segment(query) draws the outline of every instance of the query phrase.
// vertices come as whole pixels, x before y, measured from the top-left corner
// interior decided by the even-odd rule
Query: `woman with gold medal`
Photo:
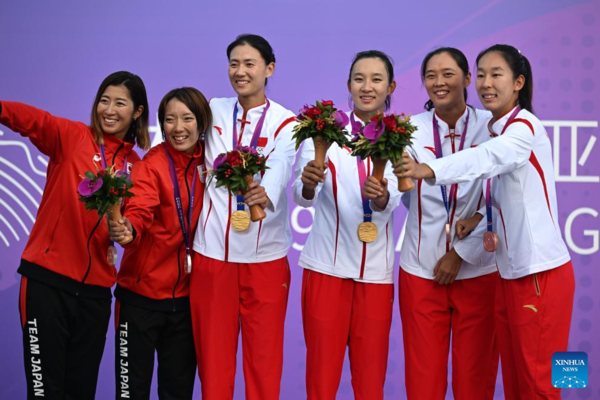
[[[227,47],[228,70],[230,82],[237,96],[232,98],[213,98],[210,103],[214,121],[205,138],[205,157],[207,170],[213,170],[224,161],[221,155],[236,149],[241,151],[231,153],[228,161],[232,164],[244,164],[239,154],[261,153],[266,159],[267,171],[248,177],[247,193],[231,195],[225,187],[217,187],[215,179],[206,185],[203,207],[193,245],[193,266],[190,285],[190,298],[195,342],[203,399],[233,399],[238,337],[241,329],[246,400],[279,400],[283,358],[283,335],[290,277],[287,255],[292,239],[289,223],[286,188],[291,175],[295,152],[292,131],[295,121],[295,114],[265,96],[266,81],[275,72],[275,56],[269,43],[258,35],[241,35]],[[253,206],[267,215],[249,219],[247,209]]]
[[[346,346],[350,349],[350,359],[355,399],[382,400],[387,363],[393,300],[394,239],[392,217],[400,199],[396,179],[392,172],[391,163],[387,165],[384,179],[380,182],[372,176],[373,161],[352,156],[349,149],[332,144],[327,153],[326,166],[321,168],[314,164],[314,144],[305,140],[296,168],[296,177],[292,189],[295,202],[304,207],[314,206],[316,210],[312,229],[299,260],[299,265],[304,268],[302,298],[304,331],[307,348],[307,385],[308,399],[335,399],[340,381]],[[350,123],[347,130],[357,132],[370,117],[389,108],[395,85],[392,62],[387,55],[379,51],[364,51],[356,55],[351,66],[347,85],[355,107],[349,114]]]

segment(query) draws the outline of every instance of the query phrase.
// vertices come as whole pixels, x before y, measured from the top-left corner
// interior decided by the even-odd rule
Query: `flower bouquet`
[[[122,198],[130,198],[134,194],[129,190],[133,187],[133,183],[129,179],[129,174],[122,170],[115,170],[114,166],[103,169],[96,165],[97,173],[86,171],[81,182],[78,187],[78,192],[80,196],[79,200],[85,203],[86,210],[96,210],[101,218],[107,213],[107,218],[113,221],[117,221],[121,219],[120,207]],[[128,238],[124,238],[123,243],[132,240],[131,234]]]
[[[216,157],[210,179],[217,178],[216,187],[226,187],[231,194],[245,193],[247,191],[249,184],[253,182],[253,176],[268,169],[266,165],[266,159],[253,148],[248,146],[238,146],[237,148],[227,153],[223,153]],[[262,220],[266,217],[266,213],[260,205],[254,205],[250,207],[250,219],[254,222]],[[249,225],[249,221],[245,222],[248,214],[244,211],[238,209],[232,217],[235,220],[242,218],[241,229],[237,229],[234,224],[234,229],[239,230],[245,230]]]
[[[374,167],[373,174],[380,182],[383,178],[386,163],[388,159],[394,164],[401,161],[403,152],[406,147],[412,145],[412,135],[417,129],[410,121],[410,116],[407,116],[403,113],[399,115],[393,114],[384,115],[379,114],[372,117],[369,123],[365,125],[361,131],[355,134],[349,145],[354,156],[359,156],[364,159],[370,156],[373,161]],[[414,188],[414,184],[410,178],[403,178],[398,181],[398,189],[402,192],[410,191]]]
[[[296,141],[296,149],[297,151],[303,141],[309,138],[313,140],[315,149],[315,161],[317,165],[323,167],[327,151],[331,144],[335,142],[341,147],[347,145],[348,141],[345,128],[349,121],[348,116],[343,112],[336,109],[332,101],[317,101],[315,106],[311,106],[305,105],[300,111],[296,118],[297,124],[294,128],[294,135],[293,137]]]

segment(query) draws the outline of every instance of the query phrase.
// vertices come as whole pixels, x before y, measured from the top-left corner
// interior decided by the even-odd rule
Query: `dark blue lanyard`
[[[191,235],[191,224],[193,216],[193,209],[196,183],[197,169],[195,165],[192,180],[192,185],[189,202],[188,216],[189,230],[186,228],[185,217],[182,204],[181,194],[177,177],[174,161],[168,150],[166,143],[163,143],[169,164],[170,175],[174,191],[174,197],[179,221],[186,248],[186,255],[188,262],[188,268],[189,268]]]

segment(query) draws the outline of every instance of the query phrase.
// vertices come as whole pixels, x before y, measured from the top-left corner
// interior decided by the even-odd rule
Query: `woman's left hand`
[[[437,264],[433,271],[434,281],[438,282],[441,285],[446,285],[450,284],[454,282],[459,272],[462,265],[462,259],[453,248],[447,253],[439,259]]]
[[[388,182],[384,177],[380,183],[375,177],[371,175],[367,179],[364,184],[363,191],[363,195],[374,203],[378,209],[382,210],[386,208],[389,199]]]
[[[261,186],[256,181],[252,181],[254,182],[250,183],[246,192],[244,195],[244,201],[248,206],[259,205],[264,209],[268,206],[270,201],[267,195],[265,188]]]

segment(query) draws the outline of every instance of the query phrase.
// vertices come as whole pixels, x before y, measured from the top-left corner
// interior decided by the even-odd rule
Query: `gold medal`
[[[378,234],[377,225],[372,222],[362,222],[358,228],[358,236],[360,241],[367,243],[373,242],[377,238]]]
[[[231,217],[231,226],[234,230],[239,231],[245,231],[250,225],[250,217],[247,211],[243,210],[238,210],[233,213]]]

